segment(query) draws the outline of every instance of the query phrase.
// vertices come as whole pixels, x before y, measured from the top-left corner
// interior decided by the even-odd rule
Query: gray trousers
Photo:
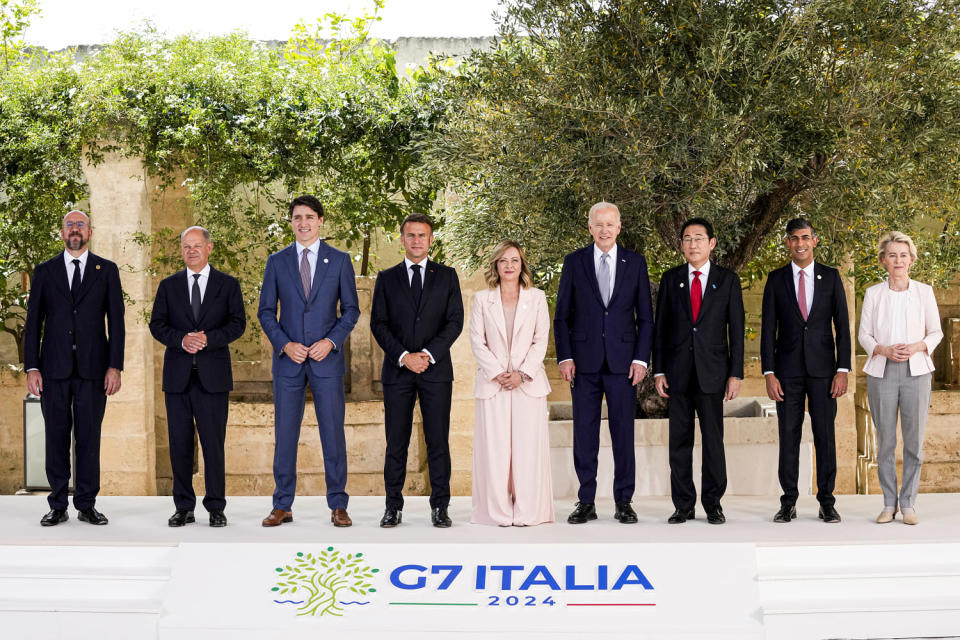
[[[919,485],[922,461],[922,449],[925,425],[930,405],[932,375],[928,373],[911,377],[908,362],[897,362],[887,360],[883,378],[867,376],[868,401],[873,421],[876,427],[878,448],[878,475],[884,498],[885,508],[898,506],[896,459],[898,408],[903,440],[903,463],[902,484],[899,497],[899,509],[914,507]]]

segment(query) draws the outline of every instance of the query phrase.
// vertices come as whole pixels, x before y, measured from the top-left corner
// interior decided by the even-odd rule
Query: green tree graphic
[[[298,552],[293,563],[277,568],[278,582],[271,590],[279,595],[299,593],[301,597],[309,596],[298,609],[298,616],[332,615],[341,616],[343,611],[338,605],[338,594],[345,589],[361,596],[377,591],[372,585],[373,574],[378,573],[380,569],[368,567],[362,560],[363,553],[343,554],[331,546],[317,554]]]

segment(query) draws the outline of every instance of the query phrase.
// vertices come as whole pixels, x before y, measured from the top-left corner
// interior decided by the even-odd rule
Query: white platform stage
[[[176,530],[165,526],[173,507],[169,497],[102,497],[97,506],[112,522],[99,528],[75,520],[49,529],[38,526],[46,507],[44,496],[0,496],[0,626],[6,639],[76,638],[175,639],[317,638],[333,632],[360,638],[484,637],[777,638],[960,638],[960,494],[926,494],[919,497],[920,525],[873,523],[881,504],[880,496],[840,496],[837,505],[844,522],[830,526],[819,521],[814,498],[801,497],[797,522],[774,525],[777,497],[727,497],[724,502],[727,524],[713,527],[700,518],[682,525],[665,524],[672,507],[668,498],[644,498],[634,501],[641,522],[623,526],[612,519],[613,502],[599,501],[600,520],[577,526],[564,523],[573,501],[556,501],[559,523],[526,528],[500,528],[469,524],[470,498],[454,498],[449,512],[455,524],[449,531],[431,528],[426,498],[408,498],[400,528],[379,529],[383,498],[351,498],[352,528],[333,528],[322,497],[297,498],[294,523],[267,530],[258,524],[271,505],[268,497],[229,498],[227,529],[210,529],[201,510],[196,523]]]

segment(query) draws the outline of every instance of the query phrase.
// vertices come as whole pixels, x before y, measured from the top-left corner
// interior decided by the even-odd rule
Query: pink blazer
[[[933,289],[930,285],[910,280],[907,292],[907,319],[906,326],[908,343],[923,341],[927,346],[927,352],[914,353],[908,360],[911,376],[933,372],[935,368],[931,356],[943,336],[940,318]],[[883,378],[887,358],[873,354],[876,345],[891,345],[893,325],[890,315],[891,295],[888,283],[885,281],[867,288],[863,299],[858,340],[869,357],[863,369],[865,374]]]
[[[488,399],[500,391],[500,385],[491,379],[508,370],[508,364],[512,365],[512,370],[520,370],[532,379],[520,386],[519,390],[532,397],[542,397],[548,395],[551,389],[543,363],[547,348],[549,335],[549,317],[547,301],[543,291],[535,288],[520,289],[512,340],[512,348],[508,354],[505,323],[499,287],[477,292],[474,297],[470,323],[470,337],[472,349],[478,367],[475,388],[475,398]]]

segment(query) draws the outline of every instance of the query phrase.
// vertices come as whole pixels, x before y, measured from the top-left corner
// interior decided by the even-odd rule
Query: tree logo
[[[363,596],[377,591],[372,585],[372,580],[379,569],[368,567],[362,559],[363,553],[344,554],[330,546],[318,554],[298,552],[292,563],[276,569],[278,581],[271,590],[277,596],[289,595],[289,599],[274,599],[274,603],[297,605],[298,616],[318,616],[327,615],[342,616],[344,610],[341,606],[370,604]],[[344,593],[347,589],[352,594]]]

